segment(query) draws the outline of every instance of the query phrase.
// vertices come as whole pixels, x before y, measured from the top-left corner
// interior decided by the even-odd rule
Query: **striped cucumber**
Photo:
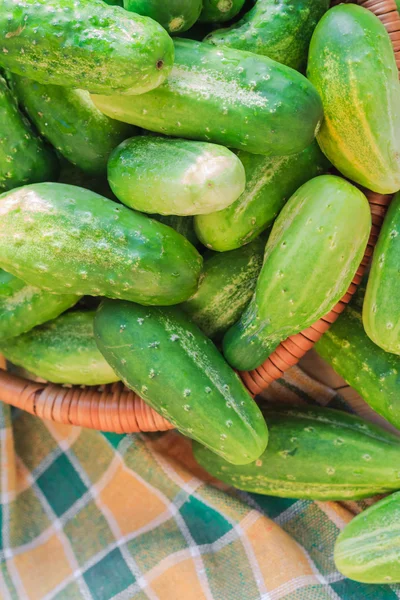
[[[233,203],[241,194],[245,187],[245,171],[241,162],[234,153],[222,146],[205,142],[199,142],[181,139],[147,136],[136,136],[125,141],[112,152],[108,165],[108,178],[111,188],[119,200],[128,206],[141,212],[183,216],[208,213],[221,210]]]
[[[305,70],[309,46],[313,32],[318,22],[328,9],[330,4],[329,0],[257,0],[255,5],[240,21],[228,28],[216,30],[206,37],[205,41],[218,46],[224,45],[266,56],[274,60],[297,70]]]
[[[150,17],[162,25],[171,35],[188,30],[199,18],[202,7],[202,0],[123,0],[123,4],[125,9],[144,16]]]
[[[27,113],[41,135],[47,139],[67,160],[76,165],[84,171],[94,175],[101,175],[106,173],[107,161],[112,150],[125,139],[134,133],[133,127],[111,119],[107,117],[96,108],[87,91],[68,88],[56,85],[45,85],[37,82],[14,74],[12,78],[15,90],[21,106]]]
[[[182,304],[182,308],[206,335],[211,338],[219,337],[238,320],[252,297],[262,265],[266,240],[266,236],[261,236],[246,246],[229,252],[219,253],[208,252],[205,256],[203,275],[198,290],[189,300]]]
[[[400,309],[398,300],[400,291],[400,273],[399,269],[400,259],[400,193],[398,193],[391,202],[386,216],[375,248],[363,309],[363,321],[365,329],[370,339],[385,351],[400,355]]]
[[[99,308],[95,320],[95,336],[100,350],[108,362],[128,387],[136,391],[150,405],[168,419],[183,433],[201,442],[230,462],[237,464],[244,464],[256,459],[265,449],[268,437],[267,429],[260,410],[250,396],[237,375],[232,371],[214,345],[179,308],[144,307],[126,302],[105,300]]]
[[[0,75],[0,191],[6,191],[27,183],[51,180],[57,177],[58,163],[55,155],[33,131],[31,125],[19,110],[15,99],[5,80]]]
[[[203,0],[203,7],[200,16],[199,21],[205,23],[222,23],[233,19],[241,10],[246,0]]]
[[[2,0],[0,15],[0,30],[2,34],[2,50],[0,54],[0,66],[39,82],[59,85],[82,89],[97,93],[142,94],[160,85],[171,70],[174,54],[172,41],[162,27],[151,19],[127,12],[118,6],[108,6],[100,0]]]
[[[93,328],[95,311],[74,311],[62,315],[57,318],[18,337],[0,342],[0,351],[10,362],[23,368],[36,376],[55,383],[82,385],[100,385],[115,382],[118,378],[97,348],[94,337]]]
[[[240,320],[225,335],[223,343],[225,357],[233,367],[242,370],[250,370],[259,366],[282,340],[308,327],[332,309],[347,290],[363,256],[371,228],[371,216],[368,202],[363,193],[346,181],[336,176],[324,175],[310,180],[296,192],[282,210],[273,227],[266,247],[263,265],[252,300]]]
[[[245,190],[235,202],[225,209],[208,215],[202,215],[195,217],[195,226],[198,237],[207,247],[220,252],[231,250],[241,247],[254,239],[271,224],[289,198],[299,187],[310,179],[327,171],[330,165],[328,161],[320,150],[315,140],[309,147],[297,154],[279,157],[268,157],[251,154],[245,151],[239,151],[238,156],[245,168],[246,182]]]
[[[25,332],[56,317],[77,303],[80,297],[72,294],[58,295],[47,292],[32,285],[27,284],[16,277],[0,269],[0,340],[20,335]]]
[[[90,191],[78,187],[56,183],[44,183],[26,186],[0,196],[0,266],[24,280],[51,292],[115,297],[147,304],[175,304],[184,301],[196,291],[203,260],[194,247],[182,236],[170,228]]]
[[[346,577],[359,582],[381,584],[391,584],[400,582],[400,536],[399,532],[400,514],[400,491],[381,500],[358,515],[348,524],[339,536],[335,544],[334,557],[337,569]]]
[[[398,489],[400,485],[400,438],[355,416],[340,411],[318,407],[302,409],[296,408],[283,410],[266,408],[263,412],[269,429],[269,440],[267,448],[258,459],[247,465],[232,465],[196,442],[193,446],[195,458],[210,474],[228,484],[246,491],[273,496],[317,500],[355,500]]]
[[[380,20],[370,11],[354,4],[343,4],[333,8],[322,18],[313,35],[309,51],[308,76],[320,94],[323,103],[325,118],[318,135],[318,141],[323,151],[335,167],[348,178],[376,192],[383,193],[397,192],[400,188],[400,87],[397,67],[390,38]]]
[[[164,134],[212,142],[234,148],[243,149],[256,154],[277,155],[294,154],[306,148],[313,140],[322,118],[322,107],[320,99],[312,85],[300,74],[267,58],[229,48],[216,48],[211,45],[186,39],[175,39],[175,63],[170,76],[158,89],[141,96],[94,96],[95,104],[108,116]]]

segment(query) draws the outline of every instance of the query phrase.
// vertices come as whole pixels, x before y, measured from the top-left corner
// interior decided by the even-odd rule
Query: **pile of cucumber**
[[[400,85],[391,39],[379,19],[366,9],[351,3],[330,8],[326,0],[1,0],[0,11],[0,354],[35,376],[54,383],[97,386],[121,380],[192,440],[197,461],[214,476],[243,490],[275,496],[321,500],[353,500],[400,489],[400,437],[342,411],[320,408],[296,409],[259,408],[235,372],[258,368],[282,341],[304,329],[330,311],[347,290],[364,255],[371,230],[371,213],[364,189],[389,195],[400,191]],[[400,193],[393,200],[378,239],[369,278],[346,311],[317,345],[317,351],[384,417],[400,430]],[[339,537],[335,555],[338,568],[353,580],[382,583],[400,581],[399,495],[394,494],[357,517]]]

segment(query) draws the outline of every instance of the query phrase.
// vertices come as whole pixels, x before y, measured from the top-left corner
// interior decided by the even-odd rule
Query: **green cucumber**
[[[310,47],[307,75],[320,94],[323,103],[325,118],[318,135],[318,143],[332,164],[348,178],[378,193],[396,193],[400,188],[400,83],[392,43],[384,26],[370,10],[353,4],[342,4],[333,8],[322,18],[313,35]]]
[[[175,304],[184,301],[196,291],[203,260],[196,250],[187,240],[172,229],[88,190],[70,185],[55,183],[44,183],[26,186],[0,196],[0,266],[23,280],[55,293],[69,293],[120,298],[147,304]]]
[[[202,7],[202,0],[123,0],[123,4],[125,9],[151,18],[158,22],[171,34],[187,31],[199,18]]]
[[[14,74],[12,78],[15,90],[21,106],[34,124],[41,135],[47,139],[66,159],[84,171],[94,175],[101,175],[106,173],[107,161],[113,149],[125,139],[134,133],[133,127],[111,119],[107,117],[96,108],[87,91],[72,89],[55,85],[45,85]]]
[[[15,99],[5,80],[0,75],[0,191],[3,192],[27,183],[51,180],[57,176],[58,164],[56,156],[33,131],[31,125],[19,110]]]
[[[205,142],[199,142],[181,139],[147,136],[136,136],[121,143],[111,154],[108,165],[108,180],[112,190],[119,200],[128,206],[141,212],[183,216],[203,214],[221,210],[232,204],[241,194],[245,187],[245,171],[241,162],[233,152],[222,146]]]
[[[203,443],[232,463],[243,464],[254,460],[264,451],[268,437],[267,429],[259,409],[244,387],[240,379],[227,364],[214,345],[178,307],[168,308],[144,307],[127,302],[106,300],[99,308],[95,320],[95,335],[98,346],[108,362],[128,387],[134,390],[149,404],[164,416],[183,433]]]
[[[371,229],[371,216],[368,201],[362,192],[346,181],[336,176],[324,175],[313,179],[303,185],[290,199],[275,222],[266,246],[264,261],[253,298],[240,320],[225,335],[223,343],[225,357],[233,367],[242,370],[249,370],[259,367],[282,340],[306,328],[330,311],[345,293],[362,259]]]
[[[269,430],[269,440],[267,448],[258,460],[246,465],[232,465],[199,444],[193,444],[195,458],[210,474],[228,484],[245,491],[279,497],[319,500],[355,500],[398,489],[400,484],[400,441],[398,437],[357,417],[340,411],[317,407],[319,408],[267,409],[263,411]]]
[[[296,154],[311,144],[322,119],[322,107],[320,99],[312,85],[300,74],[267,58],[229,48],[216,48],[211,45],[186,39],[175,39],[175,64],[169,77],[158,89],[141,96],[94,96],[94,100],[99,109],[112,118],[134,124],[159,133],[217,143],[232,148],[244,149],[255,154],[279,155]]]
[[[382,226],[374,252],[363,309],[363,321],[366,332],[371,340],[385,351],[400,355],[400,309],[399,304],[400,282],[400,273],[399,269],[400,259],[400,192],[392,200]]]
[[[311,145],[300,153],[288,156],[272,157],[251,154],[245,151],[238,151],[238,157],[245,167],[246,183],[245,191],[235,202],[225,209],[208,215],[202,215],[195,217],[195,227],[197,235],[204,245],[211,249],[222,252],[241,247],[254,239],[272,223],[288,199],[299,187],[310,179],[327,171],[329,167],[329,163],[314,140]]]
[[[23,368],[36,376],[54,383],[81,385],[100,385],[118,381],[118,377],[105,360],[97,348],[94,337],[93,327],[95,311],[74,311],[62,315],[57,318],[18,337],[0,342],[0,351],[10,362]]]
[[[263,55],[297,70],[304,70],[306,66],[309,45],[314,30],[318,22],[328,9],[330,4],[329,0],[257,0],[255,5],[240,21],[228,28],[216,30],[206,37],[205,41],[218,46],[222,45]]]
[[[362,307],[365,290],[361,288],[350,304],[339,318],[315,345],[316,350],[320,356],[332,366],[337,373],[341,376],[360,394],[370,407],[400,430],[400,401],[399,397],[400,375],[400,358],[381,349],[369,339],[364,329],[362,321]]]
[[[199,21],[205,23],[222,23],[231,20],[240,12],[244,4],[245,0],[203,0],[203,6]]]
[[[201,245],[198,239],[194,230],[194,226],[193,217],[186,217],[171,215],[165,215],[151,214],[150,217],[172,228],[179,233],[189,240],[190,243],[197,247]]]
[[[170,72],[173,62],[173,44],[165,30],[157,23],[151,19],[130,13],[117,6],[108,6],[100,0],[7,0],[2,0],[0,15],[0,28],[2,35],[0,65],[13,72],[45,84],[53,84],[82,89],[97,93],[142,94],[160,85]]]
[[[400,537],[399,533],[400,513],[400,491],[381,500],[358,515],[346,526],[337,539],[334,551],[334,558],[337,569],[346,577],[355,581],[372,584],[391,584],[400,582]]]
[[[63,312],[77,303],[80,297],[72,294],[60,295],[53,294],[26,283],[9,273],[0,269],[0,340],[5,339],[19,335],[58,316]]]
[[[238,320],[251,299],[263,261],[263,256],[267,237],[261,236],[246,246],[229,252],[219,253],[209,252],[204,255],[204,264],[203,275],[198,289],[192,297],[181,305],[183,309],[205,334],[211,338],[219,337]]]

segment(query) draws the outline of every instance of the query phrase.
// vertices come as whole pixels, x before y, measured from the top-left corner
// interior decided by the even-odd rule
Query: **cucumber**
[[[171,35],[188,30],[199,18],[202,7],[202,0],[123,0],[123,4],[125,9],[151,18],[160,23]]]
[[[202,265],[202,259],[196,250],[187,240],[172,229],[83,188],[57,183],[45,183],[26,186],[0,196],[0,266],[18,277],[43,289],[57,293],[117,297],[146,304],[173,304],[183,302],[195,292]]]
[[[203,0],[203,8],[199,20],[200,22],[209,23],[222,23],[231,20],[240,12],[246,0]]]
[[[238,151],[238,157],[245,167],[246,187],[244,192],[235,202],[225,209],[208,215],[196,216],[194,222],[197,235],[204,245],[216,251],[223,252],[240,247],[254,239],[272,223],[288,199],[299,187],[310,179],[327,171],[329,167],[329,163],[314,140],[310,146],[301,152],[290,156],[272,157],[251,154],[245,151]]]
[[[228,28],[216,30],[206,37],[205,41],[218,46],[222,45],[263,55],[299,71],[305,70],[310,41],[314,30],[318,22],[328,9],[330,4],[329,0],[258,0],[255,5],[240,21]]]
[[[193,217],[186,217],[171,215],[165,215],[151,214],[150,217],[172,228],[179,233],[185,237],[192,245],[196,247],[200,246],[200,243],[195,233],[194,228]]]
[[[308,76],[320,94],[324,107],[325,118],[318,135],[318,142],[322,150],[335,167],[348,178],[373,191],[386,194],[396,192],[400,189],[400,83],[392,43],[384,26],[371,11],[354,4],[342,5],[333,8],[322,18],[313,35],[309,51]]]
[[[55,155],[33,131],[31,125],[19,110],[13,95],[5,80],[0,75],[0,192],[6,191],[24,184],[49,180],[57,177],[58,163]]]
[[[346,181],[336,176],[324,175],[310,180],[296,192],[282,210],[273,227],[265,251],[264,262],[252,300],[239,321],[225,335],[223,343],[225,357],[233,367],[242,370],[249,370],[259,367],[282,340],[306,328],[330,311],[345,293],[363,257],[371,227],[371,216],[368,201],[362,192]]]
[[[400,192],[392,200],[382,226],[374,252],[363,309],[363,321],[366,332],[371,340],[383,350],[400,355],[400,310],[398,301],[400,289],[400,273],[399,269],[400,253],[400,241],[398,237],[400,233]]]
[[[263,413],[269,429],[269,440],[267,448],[261,456],[250,464],[240,466],[232,465],[199,444],[193,444],[195,458],[210,474],[228,484],[245,491],[287,498],[318,500],[355,500],[398,489],[400,480],[399,460],[400,456],[400,441],[398,437],[355,416],[336,410],[321,408],[294,409],[265,409]]]
[[[203,274],[199,288],[191,298],[182,304],[182,308],[206,335],[211,338],[219,338],[231,326],[238,320],[252,297],[260,270],[262,266],[266,237],[262,236],[246,246],[229,252],[219,253],[209,252],[204,255],[204,265]]]
[[[60,155],[62,159],[61,169],[60,174],[58,179],[58,183],[63,183],[85,188],[112,200],[118,202],[118,200],[112,192],[110,188],[106,177],[95,175],[91,175],[83,171],[65,159]]]
[[[382,584],[392,584],[400,581],[400,537],[399,533],[400,513],[400,492],[397,492],[371,506],[353,519],[340,534],[336,542],[334,552],[334,558],[337,569],[347,578],[360,582]]]
[[[170,76],[158,89],[141,96],[94,96],[95,103],[101,111],[113,118],[130,123],[164,134],[212,142],[234,148],[243,149],[256,154],[278,155],[295,154],[311,144],[322,118],[322,106],[318,95],[313,87],[302,75],[267,58],[229,48],[216,48],[211,45],[186,39],[175,39],[175,63]]]
[[[40,82],[88,90],[97,93],[142,94],[160,85],[170,72],[173,62],[173,44],[165,30],[157,23],[151,19],[130,13],[117,6],[108,6],[101,0],[8,0],[2,0],[0,15],[0,29],[2,33],[2,50],[0,54],[0,65],[13,72]]]
[[[57,318],[18,337],[0,342],[0,352],[12,363],[22,367],[36,376],[55,383],[82,385],[100,385],[115,382],[118,378],[97,348],[94,337],[93,327],[95,311],[74,311],[62,315]]]
[[[221,210],[233,203],[241,194],[245,187],[245,173],[243,165],[234,153],[222,146],[210,143],[150,136],[136,136],[125,141],[112,152],[108,165],[108,178],[111,189],[120,201],[126,205],[141,212],[183,216],[203,214]]]
[[[107,163],[109,156],[113,149],[125,139],[134,133],[132,126],[110,119],[101,113],[92,102],[89,92],[55,85],[45,85],[14,74],[12,78],[15,90],[21,106],[34,124],[41,135],[47,139],[66,159],[84,171],[94,175],[102,175],[106,173]]]
[[[73,306],[79,301],[80,297],[72,294],[58,295],[47,292],[32,285],[27,284],[11,274],[0,269],[0,340],[7,339],[21,334],[60,315],[64,311]]]
[[[200,441],[232,463],[243,464],[254,460],[264,451],[268,437],[267,429],[259,409],[246,390],[238,376],[232,371],[214,345],[178,307],[168,308],[144,307],[127,302],[106,300],[99,308],[95,320],[95,335],[98,346],[107,361],[128,387],[136,391],[147,403],[173,423],[182,433]]]
[[[315,348],[319,355],[329,363],[339,375],[343,377],[364,399],[370,407],[400,430],[400,403],[399,398],[400,376],[400,358],[393,354],[387,353],[371,341],[365,332],[362,322],[362,306],[365,289],[361,288],[350,304],[339,318],[316,344]]]

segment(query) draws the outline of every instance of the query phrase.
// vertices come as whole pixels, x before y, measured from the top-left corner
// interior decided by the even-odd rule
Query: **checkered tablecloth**
[[[280,499],[235,491],[211,479],[194,463],[189,441],[175,433],[126,436],[107,434],[45,422],[0,404],[1,475],[0,480],[0,597],[6,599],[86,599],[185,600],[324,600],[329,598],[348,600],[389,600],[400,597],[400,586],[361,585],[345,579],[336,571],[333,560],[333,545],[338,532],[360,508],[360,504],[323,503]],[[268,397],[284,402],[319,403],[337,407],[342,401],[333,390],[313,381],[296,368],[268,391]]]

